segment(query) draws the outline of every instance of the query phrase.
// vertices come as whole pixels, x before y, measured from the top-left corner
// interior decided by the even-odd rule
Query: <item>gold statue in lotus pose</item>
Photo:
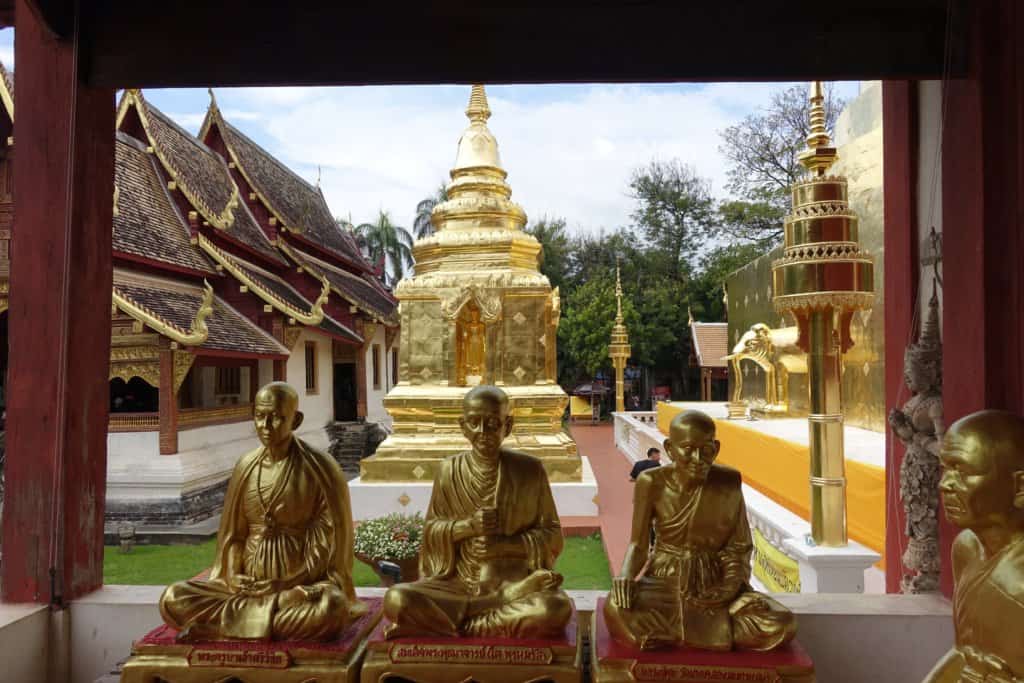
[[[293,436],[302,419],[296,391],[286,383],[276,382],[264,386],[255,397],[254,420],[261,447],[243,456],[236,465],[227,488],[213,567],[208,580],[191,580],[170,585],[160,598],[159,609],[166,623],[181,632],[180,640],[268,639],[283,640],[329,640],[337,637],[366,607],[356,599],[351,577],[353,558],[352,520],[347,483],[336,461]]]
[[[952,566],[955,583],[953,609],[956,644],[926,678],[925,683],[1024,683],[1024,648],[1020,628],[1024,621],[1024,418],[1008,412],[988,410],[971,414],[954,423],[945,434],[940,455],[943,471],[939,486],[947,519],[964,530],[955,539],[952,552]]]
[[[436,479],[426,517],[420,559],[420,581],[393,585],[385,595],[384,614],[392,622],[385,631],[388,638],[411,636],[454,636],[522,638],[542,638],[562,636],[573,611],[571,600],[559,587],[563,578],[552,570],[563,544],[560,524],[545,470],[539,459],[500,446],[514,428],[507,395],[498,387],[483,385],[470,390],[465,396],[460,424],[473,449],[443,460]]]
[[[749,585],[752,543],[738,471],[713,463],[719,451],[714,421],[702,412],[690,410],[677,415],[671,422],[669,438],[662,444],[673,463],[643,472],[636,482],[631,537],[620,576],[615,578],[604,612],[610,634],[620,642],[647,650],[681,645],[712,650],[729,650],[734,647],[765,651],[784,645],[796,634],[795,616],[775,601],[753,590]],[[655,534],[651,550],[651,529]],[[649,562],[645,575],[638,577]]]

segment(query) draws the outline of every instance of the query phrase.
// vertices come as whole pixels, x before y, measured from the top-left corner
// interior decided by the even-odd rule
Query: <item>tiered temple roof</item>
[[[729,354],[728,343],[728,334],[727,323],[719,322],[700,322],[690,321],[694,352],[699,367],[716,368],[727,368],[727,361],[723,359]]]

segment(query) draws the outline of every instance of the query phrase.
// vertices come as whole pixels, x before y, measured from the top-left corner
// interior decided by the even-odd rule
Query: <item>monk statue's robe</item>
[[[241,457],[228,484],[214,563],[208,580],[192,580],[170,585],[160,599],[160,611],[166,623],[196,639],[328,640],[337,637],[366,607],[357,601],[350,575],[353,558],[352,523],[347,484],[336,461],[294,437],[287,457],[275,463],[268,460],[263,446]],[[238,573],[270,585],[264,594],[254,595],[232,585],[232,577]]]
[[[752,590],[749,583],[752,543],[738,471],[713,464],[704,483],[690,492],[681,490],[671,471],[675,464],[642,472],[634,505],[649,510],[655,541],[646,574],[637,581],[637,593],[631,609],[623,609],[608,599],[605,603],[605,615],[610,633],[618,640],[640,647],[681,645],[726,651],[735,647],[769,651],[795,636],[796,620],[792,613],[770,598]],[[695,598],[709,595],[728,585],[730,594],[715,605],[700,604]]]
[[[560,637],[572,615],[572,600],[560,589],[509,591],[510,587],[541,570],[552,569],[563,545],[560,523],[544,468],[537,458],[503,448],[496,461],[488,462],[471,451],[442,460],[425,520],[420,561],[420,581],[394,585],[385,596],[384,612],[400,634],[518,638]],[[500,537],[514,548],[501,557],[481,558],[473,551],[472,539],[454,540],[454,526],[484,507],[496,507]]]
[[[955,585],[953,610],[956,646],[949,656],[950,661],[940,667],[927,679],[928,683],[1024,683],[1024,580],[1024,537],[1011,542],[990,557],[973,531],[965,530],[958,535],[953,548],[953,566]]]

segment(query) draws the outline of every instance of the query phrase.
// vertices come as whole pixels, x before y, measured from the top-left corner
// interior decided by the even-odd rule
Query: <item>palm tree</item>
[[[413,238],[406,229],[393,223],[388,211],[381,210],[376,221],[372,223],[364,223],[355,228],[356,234],[369,253],[370,261],[376,263],[383,258],[385,265],[385,274],[390,285],[397,283],[404,275],[406,270],[413,265],[412,248]]]
[[[418,203],[416,209],[416,217],[414,223],[414,232],[417,239],[420,239],[432,235],[434,230],[430,220],[432,211],[438,204],[448,199],[446,184],[442,182],[434,195],[423,200]]]

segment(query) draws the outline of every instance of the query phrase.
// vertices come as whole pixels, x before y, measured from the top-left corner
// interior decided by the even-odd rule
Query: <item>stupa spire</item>
[[[799,155],[800,162],[812,175],[824,176],[828,170],[838,159],[838,154],[832,143],[827,130],[827,118],[824,103],[824,87],[822,81],[813,81],[810,88],[810,131],[806,139],[808,149]]]
[[[472,87],[469,102],[465,113],[472,123],[485,123],[490,118],[491,114],[484,85],[475,83]]]
[[[616,290],[615,290],[617,302],[617,306],[616,323],[620,325],[623,321],[622,310],[622,291],[620,275],[620,268],[617,262],[616,271]]]

